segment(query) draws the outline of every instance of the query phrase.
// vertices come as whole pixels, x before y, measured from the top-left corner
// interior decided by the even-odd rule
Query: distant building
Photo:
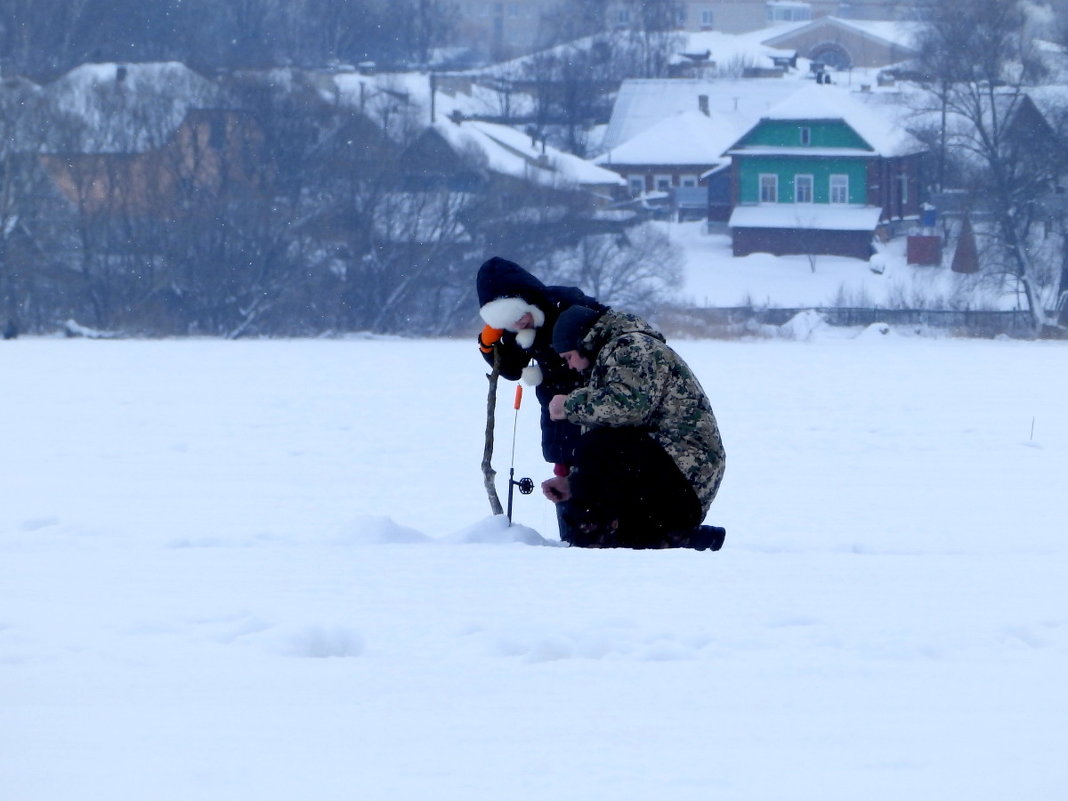
[[[900,17],[901,3],[891,0],[726,0],[679,0],[676,30],[691,32],[716,30],[727,33],[744,33],[779,24],[803,22],[831,15],[844,19],[861,20],[892,20]],[[567,0],[509,0],[502,2],[487,0],[455,0],[459,43],[476,46],[495,59],[507,58],[529,53],[555,39],[554,17],[567,9]],[[605,9],[604,30],[627,29],[638,25],[631,3],[609,2]]]
[[[626,79],[620,86],[603,139],[602,150],[606,152],[617,148],[662,121],[684,112],[703,111],[716,121],[732,119],[731,128],[736,132],[744,131],[772,107],[798,90],[797,81],[740,79],[730,80],[673,79]]]
[[[195,109],[189,111],[178,129],[160,146],[137,152],[46,153],[39,157],[45,172],[68,202],[85,213],[142,216],[169,216],[187,200],[190,192],[218,193],[225,185],[240,184],[251,187],[261,185],[264,174],[264,135],[251,113],[231,109]]]
[[[595,163],[617,173],[626,180],[629,194],[635,196],[650,192],[670,192],[677,188],[694,188],[705,185],[704,175],[717,167],[727,163],[722,151],[733,141],[731,128],[719,120],[712,120],[707,114],[695,109],[668,117],[598,158]]]
[[[492,2],[488,0],[455,0],[457,15],[456,21],[461,44],[475,46],[494,59],[507,58],[529,53],[545,44],[553,33],[551,23],[552,13],[560,8],[561,0],[510,0],[506,2]]]
[[[853,21],[827,16],[765,39],[764,44],[773,47],[793,50],[803,57],[835,69],[847,69],[855,67],[875,68],[888,66],[913,58],[916,54],[913,44],[914,25],[903,22],[881,21]]]
[[[596,162],[624,176],[631,196],[667,193],[666,203],[681,217],[706,217],[711,222],[726,223],[733,207],[730,159],[724,152],[770,108],[798,90],[798,81],[770,80],[631,79],[621,85],[603,141],[603,153]]]
[[[892,0],[852,0],[848,2],[837,0],[679,0],[678,29],[688,31],[715,30],[730,33],[744,33],[773,25],[807,21],[832,14],[847,19],[870,20],[890,20],[898,17],[901,4]],[[626,4],[609,4],[609,27],[627,27],[631,22]]]
[[[828,254],[867,259],[871,254],[873,236],[919,217],[922,205],[924,146],[902,129],[837,87],[811,83],[773,108],[727,151],[732,159],[732,185],[736,203],[729,222],[735,256],[759,252],[778,254]]]

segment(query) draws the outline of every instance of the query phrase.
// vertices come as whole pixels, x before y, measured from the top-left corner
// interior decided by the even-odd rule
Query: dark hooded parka
[[[509,380],[520,380],[534,387],[541,406],[542,451],[547,462],[569,466],[580,432],[579,426],[566,421],[553,421],[548,417],[548,403],[554,395],[568,393],[582,384],[581,378],[568,367],[552,347],[552,329],[560,314],[573,305],[586,306],[603,312],[608,308],[575,287],[548,286],[514,262],[495,256],[480,266],[476,282],[481,317],[488,326],[505,331],[496,345],[500,358],[500,375]],[[534,327],[516,331],[515,323],[527,313],[532,315]],[[482,350],[488,364],[493,364],[493,351]]]

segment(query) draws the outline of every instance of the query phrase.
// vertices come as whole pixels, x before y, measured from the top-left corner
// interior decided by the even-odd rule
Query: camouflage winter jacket
[[[581,351],[590,355],[591,363],[587,385],[570,393],[565,403],[568,420],[589,428],[634,426],[646,430],[669,454],[693,486],[706,515],[718,489],[724,472],[725,455],[716,420],[704,390],[686,363],[666,344],[663,335],[635,315],[609,311],[596,321],[581,343]]]

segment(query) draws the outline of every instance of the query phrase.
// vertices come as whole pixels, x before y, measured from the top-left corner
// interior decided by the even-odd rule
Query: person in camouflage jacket
[[[574,527],[590,536],[574,544],[633,547],[690,547],[718,549],[722,544],[724,529],[700,525],[717,494],[724,472],[725,454],[716,419],[704,390],[684,360],[668,346],[662,334],[636,315],[574,306],[562,314],[554,327],[553,346],[567,363],[586,378],[586,385],[550,400],[549,416],[581,425],[583,429],[570,477],[545,481],[542,489],[550,499],[563,503]]]

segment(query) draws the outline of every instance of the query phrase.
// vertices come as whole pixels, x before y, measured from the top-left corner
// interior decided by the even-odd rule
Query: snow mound
[[[891,335],[896,333],[892,327],[888,323],[882,322],[876,322],[867,326],[858,334],[857,339],[877,339]]]
[[[788,321],[779,327],[781,336],[788,339],[805,340],[810,339],[818,331],[826,327],[826,323],[820,313],[814,310],[807,310],[797,314]]]
[[[544,539],[537,531],[516,523],[510,525],[506,515],[494,515],[486,518],[448,536],[445,541],[456,543],[520,544],[533,545],[561,545],[558,541]]]
[[[362,655],[365,648],[364,638],[361,633],[349,627],[341,626],[307,626],[287,636],[279,649],[283,655],[301,658],[320,659],[337,658],[354,658]]]
[[[336,545],[358,545],[408,543],[422,543],[431,541],[430,537],[415,529],[400,525],[388,517],[367,515],[358,518],[344,528],[336,539]]]
[[[117,332],[102,331],[82,325],[73,319],[69,319],[64,322],[62,327],[64,335],[69,338],[82,337],[90,339],[111,339],[121,337]]]
[[[559,545],[558,541],[546,539],[533,529],[514,523],[510,526],[505,515],[491,516],[442,538],[431,537],[415,529],[398,524],[391,517],[367,515],[357,518],[345,526],[333,540],[334,544],[342,546],[394,544],[429,544],[433,543],[462,544],[478,543],[495,544]]]

